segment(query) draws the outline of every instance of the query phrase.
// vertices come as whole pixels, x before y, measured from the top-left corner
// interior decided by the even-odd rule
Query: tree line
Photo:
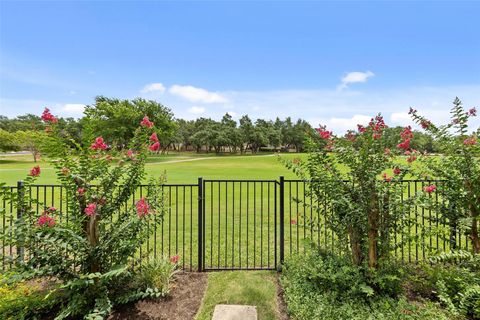
[[[220,121],[202,117],[195,120],[187,120],[176,118],[171,110],[157,101],[141,99],[127,100],[97,96],[94,104],[86,107],[83,117],[79,119],[69,118],[58,118],[58,126],[64,134],[80,144],[87,143],[97,136],[102,136],[112,149],[123,150],[133,137],[136,127],[145,114],[159,127],[158,137],[162,147],[160,152],[166,152],[170,150],[224,153],[256,153],[262,151],[305,152],[307,137],[318,139],[315,129],[304,119],[292,120],[291,118],[270,120],[259,119],[253,120],[247,115],[243,115],[237,123],[227,112]],[[27,114],[11,118],[0,115],[0,151],[30,151],[36,161],[39,151],[39,145],[44,137],[46,128],[40,117],[32,114]],[[436,152],[435,140],[426,134],[417,131],[411,146],[420,151]],[[397,144],[401,127],[387,128],[386,134],[388,143],[394,148]]]

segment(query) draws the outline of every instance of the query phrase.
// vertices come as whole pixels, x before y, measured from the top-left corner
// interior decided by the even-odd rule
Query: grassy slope
[[[277,309],[275,277],[275,272],[259,271],[229,271],[225,272],[213,272],[208,275],[208,282],[207,289],[198,314],[196,320],[208,320],[212,318],[215,305],[220,304],[231,304],[252,305],[257,307],[258,318],[264,320],[272,320],[276,319]]]

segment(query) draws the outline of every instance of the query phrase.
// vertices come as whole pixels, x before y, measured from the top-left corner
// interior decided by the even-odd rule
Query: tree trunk
[[[99,241],[99,231],[98,226],[99,222],[98,220],[98,216],[94,214],[90,218],[88,222],[88,231],[87,236],[89,243],[92,248],[97,246]],[[92,273],[101,271],[99,261],[94,260],[90,262],[90,272]]]
[[[352,254],[352,262],[357,266],[361,265],[363,259],[362,255],[360,239],[361,239],[359,234],[358,229],[355,228],[351,226],[348,227],[348,231],[350,242],[350,246]]]
[[[378,265],[377,257],[378,259],[378,233],[379,211],[377,197],[377,195],[374,188],[372,190],[372,194],[370,202],[370,210],[368,214],[368,247],[369,267],[377,269]]]
[[[478,212],[474,207],[472,204],[470,210],[472,219],[471,226],[471,232],[470,230],[471,235],[470,235],[472,243],[472,246],[474,254],[479,254],[480,252],[480,242],[478,230],[478,216],[479,216]]]

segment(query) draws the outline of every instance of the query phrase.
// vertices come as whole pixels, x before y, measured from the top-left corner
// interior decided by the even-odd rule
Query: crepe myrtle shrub
[[[414,121],[437,140],[442,152],[436,155],[424,154],[419,159],[421,174],[443,181],[437,185],[432,185],[430,189],[425,188],[418,199],[419,203],[424,206],[435,210],[440,213],[441,218],[450,228],[450,240],[451,248],[455,250],[457,241],[456,236],[457,232],[467,234],[470,239],[472,252],[476,254],[480,253],[479,227],[480,211],[480,149],[478,133],[471,133],[475,129],[469,128],[468,121],[477,115],[477,111],[474,107],[468,110],[463,107],[459,97],[454,100],[451,112],[451,121],[444,125],[436,125],[425,117],[419,114],[417,110],[411,108],[410,113]],[[435,202],[432,193],[438,193],[443,201]]]
[[[65,298],[56,319],[82,316],[86,318],[99,319],[106,317],[117,300],[116,295],[121,289],[118,284],[131,276],[132,260],[137,251],[148,239],[150,233],[154,230],[153,225],[160,223],[164,214],[164,202],[161,185],[163,179],[150,180],[144,196],[132,204],[131,199],[145,176],[145,161],[150,150],[156,151],[159,146],[154,124],[146,117],[140,122],[127,152],[111,153],[109,145],[99,136],[90,145],[82,146],[69,139],[56,125],[55,117],[46,109],[42,118],[47,125],[48,138],[44,140],[43,150],[50,158],[63,190],[62,199],[66,204],[63,211],[53,207],[47,207],[38,199],[31,197],[30,189],[42,172],[40,165],[33,167],[24,181],[25,189],[10,192],[8,188],[2,188],[4,197],[23,213],[23,217],[14,221],[10,230],[5,231],[1,240],[6,245],[18,249],[18,255],[11,258],[19,278],[28,278],[40,276],[53,277],[61,282]],[[43,208],[39,214],[35,208]],[[126,292],[121,292],[124,300]]]
[[[295,221],[295,225],[310,228],[327,228],[336,234],[336,247],[345,252],[349,252],[354,264],[360,266],[368,263],[369,268],[377,269],[379,265],[379,259],[383,258],[387,259],[389,254],[394,248],[392,237],[395,232],[400,233],[408,223],[415,223],[409,216],[409,200],[403,198],[402,180],[410,170],[410,166],[396,157],[398,153],[407,153],[407,160],[414,161],[415,152],[406,146],[393,151],[387,148],[384,132],[387,127],[381,115],[376,115],[367,126],[358,125],[358,130],[349,132],[342,138],[335,136],[324,127],[316,129],[318,136],[312,137],[308,144],[309,154],[306,161],[295,160],[286,163],[301,179],[308,181],[306,193],[313,200],[304,202],[305,207],[311,207],[321,215],[326,214],[323,218],[304,221]],[[409,137],[412,132],[407,132]]]

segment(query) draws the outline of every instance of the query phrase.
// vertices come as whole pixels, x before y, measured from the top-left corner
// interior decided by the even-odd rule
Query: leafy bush
[[[449,253],[443,253],[430,259],[431,264],[422,265],[421,269],[409,276],[409,283],[416,283],[415,288],[421,287],[418,293],[436,298],[453,314],[466,316],[476,319],[480,319],[480,280],[479,257],[463,250]]]
[[[443,310],[436,304],[427,300],[411,303],[400,293],[400,285],[404,278],[401,272],[396,271],[393,265],[382,267],[382,274],[368,273],[353,265],[348,259],[323,253],[315,249],[310,249],[305,254],[290,257],[285,263],[281,279],[288,310],[293,319],[300,319],[304,320],[313,319],[448,319],[455,319],[454,315]],[[372,288],[376,286],[384,289],[378,293]]]
[[[158,291],[161,296],[166,296],[170,291],[173,278],[177,268],[177,264],[172,262],[172,259],[168,259],[164,257],[159,259],[150,260],[137,271],[134,275],[134,280],[137,287],[145,290],[149,288],[154,288]]]
[[[11,320],[18,319],[35,319],[44,313],[50,312],[52,307],[56,305],[61,297],[61,294],[55,286],[50,288],[42,288],[38,282],[27,282],[23,281],[19,282],[10,282],[10,276],[0,274],[0,311],[1,319]]]
[[[470,133],[474,130],[468,126],[469,120],[477,115],[477,111],[474,107],[468,110],[463,107],[458,97],[454,100],[451,112],[451,121],[444,125],[436,125],[413,109],[409,110],[413,120],[434,137],[438,141],[441,148],[441,154],[433,157],[427,154],[420,157],[421,166],[418,175],[433,177],[444,181],[436,186],[431,186],[441,195],[443,202],[433,201],[433,197],[424,194],[418,199],[421,205],[440,213],[440,221],[448,225],[450,230],[450,243],[452,248],[456,248],[457,234],[467,233],[471,243],[472,252],[480,254],[480,238],[479,234],[480,212],[480,147],[478,133]]]
[[[160,146],[154,124],[146,117],[140,122],[127,152],[120,154],[110,151],[107,142],[98,136],[91,144],[79,145],[57,126],[58,119],[46,109],[41,117],[48,126],[42,148],[50,158],[62,185],[67,202],[68,214],[53,207],[47,207],[37,199],[31,197],[27,190],[41,173],[40,165],[33,167],[25,181],[25,190],[2,189],[3,198],[11,202],[15,208],[23,213],[23,217],[13,222],[9,228],[0,238],[5,245],[25,248],[25,260],[19,254],[8,257],[14,264],[14,268],[22,278],[49,276],[59,279],[65,292],[65,300],[56,319],[62,319],[81,316],[90,319],[101,319],[107,316],[116,300],[117,288],[130,277],[131,259],[153,231],[152,225],[161,223],[164,211],[162,180],[151,180],[143,197],[131,205],[131,199],[145,176],[145,162],[149,151],[158,151]],[[39,217],[35,207],[45,209]],[[119,158],[115,165],[112,160],[114,156]],[[60,219],[66,215],[70,219]]]
[[[119,304],[125,304],[139,299],[164,297],[168,295],[171,289],[173,279],[178,267],[177,262],[179,256],[175,256],[169,259],[163,258],[151,260],[134,271],[131,277],[125,279],[123,286],[120,289],[117,295],[116,302]]]

